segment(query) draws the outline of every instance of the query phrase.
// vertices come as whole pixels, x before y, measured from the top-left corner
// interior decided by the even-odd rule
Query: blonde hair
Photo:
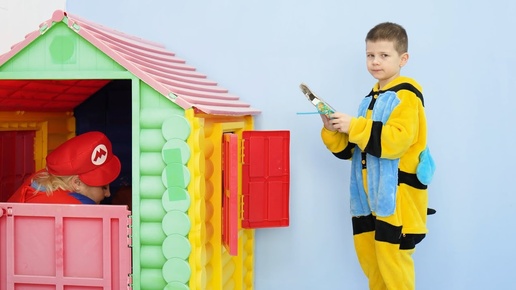
[[[70,181],[75,177],[75,175],[69,176],[57,176],[49,173],[49,172],[45,170],[38,173],[33,177],[32,181],[37,183],[39,185],[36,189],[36,192],[43,188],[45,192],[46,190],[47,195],[51,195],[55,191],[59,189],[67,191],[74,191],[73,187],[70,185]]]

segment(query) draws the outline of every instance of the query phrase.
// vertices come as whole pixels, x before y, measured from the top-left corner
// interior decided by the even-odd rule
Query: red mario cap
[[[49,173],[60,176],[78,175],[82,182],[90,186],[102,186],[107,185],[115,180],[119,175],[121,168],[121,164],[118,158],[112,152],[112,145],[108,138],[101,132],[93,131],[76,136],[59,146],[46,157],[47,169]]]

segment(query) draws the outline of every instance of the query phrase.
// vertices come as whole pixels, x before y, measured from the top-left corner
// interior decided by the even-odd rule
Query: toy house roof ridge
[[[187,65],[185,60],[179,58],[162,44],[117,31],[61,10],[56,10],[50,19],[42,23],[38,29],[26,35],[25,39],[11,47],[10,51],[0,56],[0,66],[1,66],[37,38],[41,36],[56,23],[61,22],[66,23],[68,27],[144,82],[169,99],[185,109],[194,108],[207,114],[220,115],[254,115],[259,114],[260,110],[253,108],[248,104],[239,100],[238,96],[228,94],[228,90],[220,86],[214,81],[210,80],[203,74],[198,72],[195,67]],[[176,98],[170,98],[172,94]]]

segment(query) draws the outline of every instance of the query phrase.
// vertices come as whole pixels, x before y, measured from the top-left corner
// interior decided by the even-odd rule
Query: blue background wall
[[[516,191],[513,187],[516,142],[512,125],[515,104],[514,93],[516,59],[514,35],[516,2],[498,0],[486,1],[356,1],[324,0],[200,1],[68,0],[67,11],[118,30],[161,43],[234,94],[264,112],[256,118],[256,128],[262,130],[286,129],[291,131],[291,225],[287,228],[257,230],[256,238],[255,288],[259,290],[308,289],[367,289],[366,281],[356,260],[352,243],[348,197],[349,163],[335,159],[324,147],[319,137],[321,123],[317,115],[297,115],[296,112],[314,111],[298,89],[299,82],[304,82],[339,110],[354,114],[362,97],[368,93],[374,82],[365,67],[364,36],[378,22],[393,21],[405,26],[409,34],[411,60],[402,72],[423,84],[428,120],[430,145],[438,166],[434,181],[430,188],[430,206],[437,209],[437,214],[428,219],[429,235],[416,250],[417,289],[508,289],[513,287],[513,274],[516,267],[512,214],[516,203]]]

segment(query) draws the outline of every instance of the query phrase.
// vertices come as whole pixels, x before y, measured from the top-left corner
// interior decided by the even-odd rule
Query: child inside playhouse
[[[105,198],[111,196],[109,184],[115,180],[120,173],[121,164],[117,156],[113,155],[111,142],[103,133],[95,131],[82,134],[70,139],[59,146],[46,157],[46,168],[39,171],[27,178],[24,182],[8,200],[8,202],[37,203],[82,204],[98,204]]]

